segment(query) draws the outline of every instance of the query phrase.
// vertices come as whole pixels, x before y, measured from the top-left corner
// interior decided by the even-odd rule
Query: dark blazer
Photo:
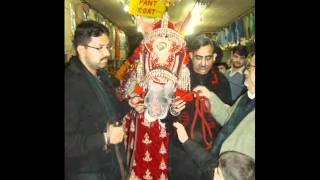
[[[116,119],[114,118],[110,119],[110,113],[109,115],[99,100],[94,88],[91,85],[86,77],[87,70],[77,58],[74,58],[65,69],[65,166],[67,174],[88,173],[94,173],[103,171],[110,175],[110,179],[119,179],[119,173],[117,160],[112,145],[108,151],[104,151],[105,142],[103,134],[108,122],[112,120],[119,120],[129,108],[127,103],[121,105],[117,101],[112,85],[108,79],[102,81],[103,87],[106,92],[109,103],[112,105],[108,111],[114,111],[117,115]]]
[[[169,179],[200,180],[207,179],[211,175],[203,172],[202,168],[199,167],[185,150],[183,146],[179,141],[177,135],[173,130],[172,135],[170,142],[169,155]],[[232,103],[231,93],[229,83],[225,76],[218,71],[212,68],[207,75],[202,75],[198,74],[193,71],[192,63],[189,64],[191,79],[191,89],[192,89],[199,85],[202,85],[208,88],[209,90],[214,92],[224,103],[228,104]],[[195,112],[195,102],[193,101],[187,103],[185,108],[179,117],[180,120],[185,127],[190,138],[190,132],[191,126]],[[194,144],[202,150],[207,147],[203,139],[201,123],[200,117],[198,117],[198,120],[195,126],[194,137]],[[213,143],[221,127],[212,116],[210,113],[204,115],[210,125],[213,136],[210,140],[208,135],[206,138]]]

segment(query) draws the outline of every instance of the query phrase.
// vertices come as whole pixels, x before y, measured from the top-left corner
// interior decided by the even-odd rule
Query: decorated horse
[[[123,88],[126,98],[131,99],[137,96],[142,97],[145,110],[139,114],[134,110],[130,111],[124,118],[124,126],[126,131],[125,142],[127,153],[127,158],[130,168],[130,179],[168,179],[168,149],[170,133],[166,131],[165,125],[162,120],[180,115],[171,104],[179,97],[187,98],[186,94],[190,91],[190,73],[187,66],[189,59],[186,47],[186,43],[182,36],[174,28],[174,24],[170,22],[167,14],[165,14],[162,20],[154,24],[153,30],[146,35],[141,44],[135,51],[135,55],[131,56],[136,58],[131,69],[129,68],[127,76],[128,78],[122,81]]]

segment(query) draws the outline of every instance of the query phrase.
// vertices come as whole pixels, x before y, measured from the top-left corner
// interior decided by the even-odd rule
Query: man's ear
[[[189,52],[189,55],[192,60],[193,57],[193,52]]]
[[[83,54],[83,53],[85,49],[86,48],[82,45],[78,45],[76,49],[76,50],[79,55]]]
[[[216,61],[217,53],[214,53],[213,56],[213,62],[215,62]]]

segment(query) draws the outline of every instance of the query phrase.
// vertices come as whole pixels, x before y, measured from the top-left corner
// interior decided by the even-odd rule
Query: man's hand
[[[173,102],[172,101],[171,105],[173,109],[174,107],[175,111],[180,112],[186,107],[186,102],[182,100],[183,99],[177,100],[181,97],[177,96]]]
[[[174,122],[173,125],[177,130],[177,132],[178,138],[181,143],[185,143],[188,139],[189,138],[185,128],[182,124],[178,122]]]
[[[124,131],[122,126],[116,127],[118,126],[111,125],[109,126],[108,131],[109,132],[105,133],[105,137],[107,139],[109,139],[109,144],[117,144],[121,142],[122,142],[122,141],[124,137]],[[109,136],[109,138],[107,137],[106,136]]]
[[[129,99],[129,105],[133,108],[139,113],[140,113],[144,112],[145,108],[144,103],[144,99],[139,96],[136,96]]]
[[[212,92],[208,90],[205,86],[198,86],[194,88],[193,91],[195,92],[199,92],[199,96],[203,96],[207,98],[209,97],[209,96]]]

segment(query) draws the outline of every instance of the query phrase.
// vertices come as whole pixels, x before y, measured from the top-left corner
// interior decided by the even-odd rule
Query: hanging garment
[[[244,27],[245,39],[250,39],[249,24],[249,16],[244,16],[242,19]]]
[[[243,23],[242,19],[238,19],[235,23],[236,29],[236,38],[237,44],[241,42],[240,41],[241,38],[245,38],[244,26]]]
[[[255,37],[255,17],[252,12],[251,14],[250,12],[249,19],[249,25],[250,39]]]
[[[236,36],[235,31],[235,23],[232,23],[229,27],[229,34],[230,32],[229,37],[229,44],[231,45],[235,43],[236,42],[236,38],[235,34]]]

